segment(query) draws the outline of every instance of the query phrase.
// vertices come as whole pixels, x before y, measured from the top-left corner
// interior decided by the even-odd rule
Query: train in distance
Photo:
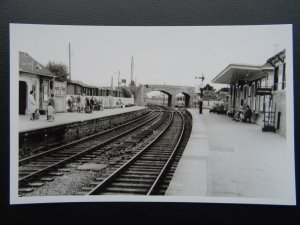
[[[185,107],[185,99],[184,95],[180,96],[176,96],[175,103],[175,107]]]

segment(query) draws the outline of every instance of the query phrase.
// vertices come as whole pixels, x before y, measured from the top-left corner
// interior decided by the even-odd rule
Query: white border
[[[274,199],[252,198],[217,197],[182,196],[153,196],[149,197],[145,196],[127,196],[123,195],[113,196],[58,196],[36,197],[18,197],[18,162],[18,147],[19,139],[18,132],[19,128],[18,101],[18,92],[19,70],[18,72],[19,65],[18,61],[19,55],[19,49],[15,49],[14,42],[15,41],[14,30],[16,24],[10,24],[10,104],[10,175],[10,204],[46,203],[81,202],[191,202],[214,203],[225,203],[248,204],[285,205],[296,205],[296,199],[295,188],[294,190],[294,199]],[[293,76],[286,76],[288,88],[286,88],[286,124],[287,150],[290,151],[291,162],[295,161],[294,154],[294,126],[293,81]],[[293,50],[291,44],[291,49],[287,48],[286,51],[287,63],[286,70],[286,74],[293,74]],[[291,38],[290,42],[292,43],[292,25],[283,25],[288,26],[291,31],[290,38]],[[295,164],[293,163],[289,166],[291,171],[295,171]],[[295,187],[295,173],[293,175],[293,186]]]

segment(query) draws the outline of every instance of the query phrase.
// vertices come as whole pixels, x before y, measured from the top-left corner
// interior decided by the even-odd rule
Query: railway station
[[[19,161],[12,167],[18,178],[12,182],[13,190],[19,201],[47,197],[72,197],[72,201],[102,200],[111,195],[116,199],[126,197],[139,197],[143,200],[153,197],[159,201],[206,202],[291,204],[294,200],[293,151],[290,145],[291,137],[287,104],[290,71],[286,69],[287,51],[283,49],[256,65],[241,63],[230,63],[203,86],[204,76],[194,77],[201,80],[201,85],[190,86],[169,84],[165,82],[154,84],[145,82],[137,84],[133,77],[134,62],[131,56],[130,79],[127,83],[125,79],[119,80],[120,70],[116,87],[112,77],[110,87],[100,82],[94,83],[73,79],[62,79],[32,55],[24,51],[19,51],[18,90],[18,114],[16,118],[17,129],[16,150],[12,152],[12,158]],[[210,84],[222,85],[221,89],[214,89]]]

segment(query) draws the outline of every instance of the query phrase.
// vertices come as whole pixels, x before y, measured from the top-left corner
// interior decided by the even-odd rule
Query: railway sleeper
[[[25,176],[36,172],[40,170],[38,169],[34,170],[25,170],[19,171],[19,176],[25,177],[23,176]]]
[[[47,166],[43,165],[30,165],[30,164],[25,166],[19,167],[19,171],[32,170],[38,170],[42,168],[44,168]]]
[[[157,176],[157,174],[153,175],[154,174],[145,174],[142,176],[139,174],[123,174],[119,177],[121,178],[125,178],[129,179],[131,178],[135,178],[142,179],[140,178],[145,179],[153,179],[154,177],[154,180]]]
[[[146,194],[148,190],[149,189],[135,188],[126,188],[126,189],[115,187],[108,187],[103,191],[105,192],[120,193],[127,194],[125,193],[132,194]]]
[[[35,161],[31,162],[27,164],[21,165],[24,166],[28,166],[26,165],[35,166],[41,166],[52,165],[52,163],[51,162],[47,163],[47,162],[46,162]]]
[[[160,170],[160,168],[144,167],[146,168],[129,168],[130,171],[134,171],[147,172],[157,172],[157,174]]]
[[[80,160],[91,160],[93,158],[87,157],[84,157],[80,158]]]
[[[129,139],[127,140],[123,143],[130,146],[131,145],[135,145],[139,142],[133,139]]]
[[[146,163],[144,164],[136,165],[134,164],[129,167],[129,169],[137,169],[137,170],[145,168],[158,169],[162,168],[162,167],[164,164],[157,165],[157,164],[154,165],[150,163]]]
[[[149,156],[144,156],[146,157],[141,157],[140,160],[155,161],[165,162],[168,158],[169,157],[164,157],[164,158],[160,156],[151,156],[153,157]]]
[[[60,151],[59,154],[64,154],[73,155],[78,153],[79,152],[81,151],[74,151],[70,149],[68,150]]]
[[[118,182],[122,182],[137,183],[153,183],[153,178],[148,177],[148,178],[143,177],[137,178],[127,178],[121,177],[119,178],[118,178],[114,181]]]
[[[83,191],[87,191],[88,192],[92,190],[94,188],[92,187],[88,186],[90,187],[82,187],[81,190]]]
[[[136,163],[132,166],[150,166],[148,165],[155,166],[160,166],[160,167],[164,165],[164,162],[156,161],[143,160],[141,163],[141,161],[139,162],[134,162]]]
[[[61,172],[50,172],[49,175],[54,176],[61,176],[64,174]]]
[[[29,193],[33,191],[34,189],[29,187],[25,187],[23,188],[19,188],[18,191],[20,193]]]
[[[115,181],[111,183],[110,186],[111,187],[127,188],[143,188],[147,189],[150,188],[151,185],[141,182],[137,183],[128,182],[122,183],[124,182],[117,182]]]
[[[71,169],[67,168],[61,168],[57,169],[59,172],[70,172]]]
[[[89,162],[87,160],[83,160],[80,159],[76,160],[72,163],[79,164],[83,164]]]
[[[41,177],[39,180],[46,182],[49,181],[47,182],[52,181],[54,180],[54,177]]]
[[[58,159],[40,159],[39,162],[46,163],[55,163],[61,161]]]
[[[19,174],[20,178],[24,177],[32,173],[26,172],[19,172]]]
[[[68,157],[74,154],[72,153],[68,153],[70,152],[66,153],[52,153],[51,156],[54,157]]]
[[[166,151],[168,152],[164,151],[151,151],[153,152],[148,152],[143,155],[143,156],[148,157],[161,157],[166,158],[167,156],[167,158],[171,155],[172,151]]]
[[[91,155],[86,155],[86,157],[93,158],[95,158],[97,156],[93,154]]]
[[[159,145],[150,146],[152,147],[146,151],[149,152],[157,152],[157,150],[165,150],[163,149],[173,150],[172,146],[170,146],[170,142],[168,145],[160,145],[160,142]]]
[[[135,170],[133,169],[140,170],[141,168],[148,169],[159,170],[164,166],[162,165],[156,165],[147,164],[143,165],[138,165],[140,166],[134,165],[130,166],[130,169],[132,169]]]
[[[159,153],[155,154],[147,154],[143,155],[140,159],[142,160],[146,160],[151,161],[154,159],[156,159],[160,161],[164,161],[164,160],[169,158],[171,154],[171,152],[168,154],[159,154],[161,153],[157,154]]]
[[[44,185],[46,183],[40,182],[32,182],[28,183],[28,186],[31,187],[40,187]]]
[[[95,178],[96,181],[100,182],[104,180],[104,177],[99,177]],[[103,176],[105,176],[104,173]]]
[[[127,170],[129,171],[125,171],[124,174],[138,174],[143,176],[144,175],[150,175],[148,174],[153,175],[157,175],[158,173],[154,171],[146,171],[148,172],[144,171],[135,171]]]

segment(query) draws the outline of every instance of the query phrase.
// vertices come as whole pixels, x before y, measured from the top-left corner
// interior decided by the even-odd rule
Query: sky
[[[51,61],[62,62],[69,66],[69,42],[71,46],[71,78],[94,86],[111,86],[111,77],[113,77],[114,86],[117,86],[118,74],[120,70],[120,79],[126,79],[128,84],[130,79],[131,57],[133,56],[134,65],[133,76],[138,84],[157,84],[191,86],[199,85],[202,80],[194,78],[204,75],[203,85],[210,84],[218,89],[226,85],[211,84],[211,80],[230,64],[235,63],[258,65],[264,64],[269,57],[282,50],[292,51],[292,38],[291,25],[230,26],[214,26],[166,27],[140,27],[82,26],[46,25],[10,24],[10,44],[15,50],[26,52],[39,62],[44,65]]]

